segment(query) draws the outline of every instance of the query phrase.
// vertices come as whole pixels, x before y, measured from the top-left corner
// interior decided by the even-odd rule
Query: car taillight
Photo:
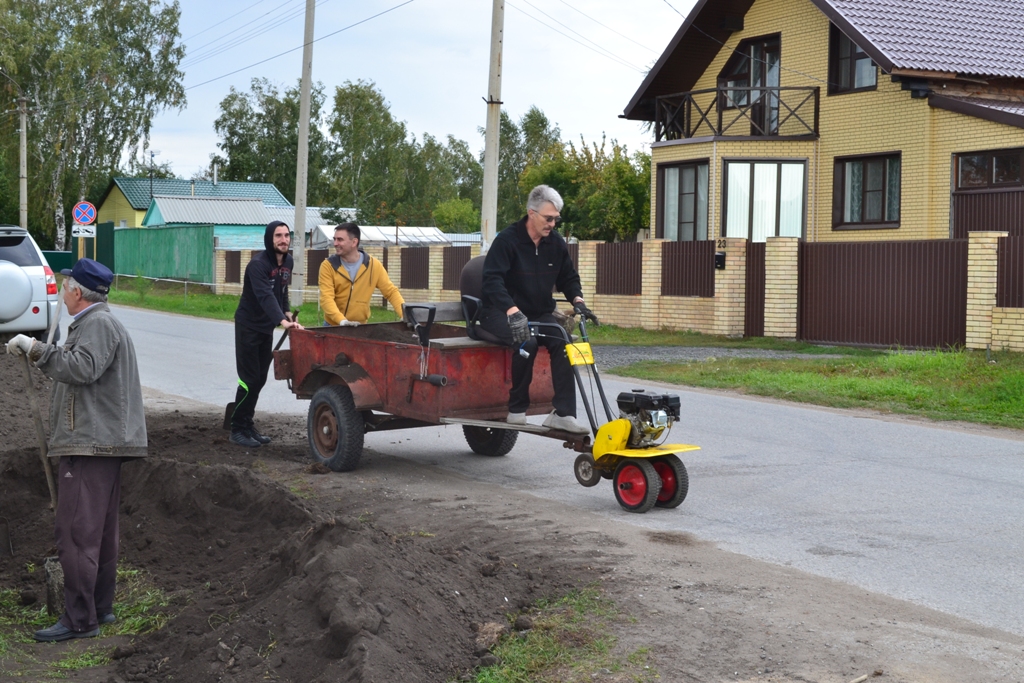
[[[58,292],[56,281],[53,271],[49,266],[44,266],[44,270],[46,286],[46,291],[47,295],[56,295]]]

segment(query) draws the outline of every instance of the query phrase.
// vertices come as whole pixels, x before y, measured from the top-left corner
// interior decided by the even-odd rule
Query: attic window
[[[829,95],[877,89],[877,68],[868,55],[836,26],[831,24],[830,33]]]

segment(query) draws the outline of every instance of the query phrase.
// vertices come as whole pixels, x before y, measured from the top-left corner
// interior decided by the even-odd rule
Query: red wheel
[[[685,466],[674,453],[654,460],[653,465],[661,480],[661,489],[655,506],[667,508],[676,508],[685,498],[688,491],[688,476]]]
[[[652,464],[647,459],[638,459],[626,458],[618,466],[613,477],[613,483],[616,499],[626,511],[641,513],[648,511],[655,505],[661,488],[661,479]]]

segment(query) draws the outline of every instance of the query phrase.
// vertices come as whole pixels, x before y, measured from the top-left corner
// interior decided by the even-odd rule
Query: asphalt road
[[[522,434],[515,449],[505,458],[476,457],[467,449],[458,426],[369,434],[366,448],[443,468],[647,528],[687,532],[727,550],[797,568],[1024,635],[1024,435],[1007,430],[963,430],[911,420],[882,419],[861,413],[828,410],[673,388],[681,396],[683,420],[673,431],[671,441],[700,444],[702,450],[683,457],[690,474],[690,495],[677,510],[634,515],[620,510],[608,482],[586,490],[575,482],[571,468],[574,455],[555,441]],[[233,328],[231,324],[118,307],[114,309],[134,337],[144,386],[220,406],[234,397]],[[269,381],[258,409],[297,415],[296,429],[303,430],[307,402],[294,399],[283,382]],[[609,397],[643,383],[607,379],[604,384]]]

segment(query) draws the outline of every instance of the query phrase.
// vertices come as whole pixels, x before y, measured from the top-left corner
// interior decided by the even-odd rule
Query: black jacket
[[[269,334],[276,328],[285,317],[285,311],[289,311],[288,290],[293,264],[292,254],[286,254],[282,264],[278,265],[273,245],[273,234],[277,227],[286,224],[274,220],[267,227],[264,239],[266,250],[255,255],[246,267],[244,277],[242,294],[234,317],[235,323],[258,332]]]
[[[575,297],[582,297],[580,279],[563,238],[554,230],[536,245],[529,236],[526,225],[527,217],[521,219],[499,233],[487,252],[483,271],[482,302],[485,307],[498,309],[503,312],[516,305],[529,319],[553,312],[556,305],[552,295],[553,288],[564,294],[567,301],[572,302]]]

